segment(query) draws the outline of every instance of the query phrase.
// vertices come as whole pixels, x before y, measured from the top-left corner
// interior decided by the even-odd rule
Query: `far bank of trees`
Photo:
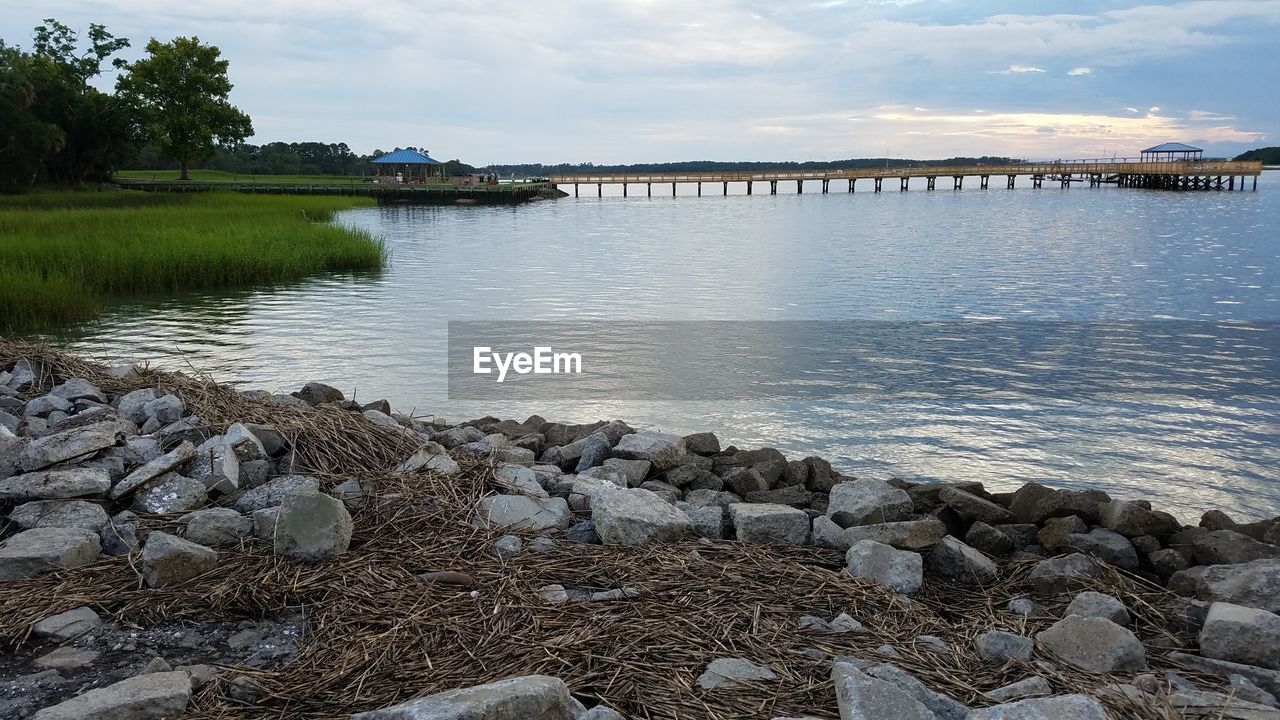
[[[1265,165],[1280,165],[1280,146],[1270,146],[1251,150],[1235,157],[1234,160],[1241,161],[1260,161]]]

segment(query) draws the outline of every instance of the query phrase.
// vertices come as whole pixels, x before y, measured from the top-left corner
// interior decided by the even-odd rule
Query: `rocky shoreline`
[[[499,718],[563,719],[652,718],[1280,718],[1280,519],[1242,524],[1215,510],[1190,528],[1143,500],[1029,483],[1011,493],[988,492],[980,482],[924,484],[860,477],[816,457],[789,459],[776,450],[723,447],[712,432],[681,436],[636,430],[618,420],[579,425],[487,417],[454,425],[398,414],[384,401],[360,404],[317,382],[289,394],[237,390],[203,379],[131,366],[105,368],[36,345],[0,341],[0,627],[0,719],[216,717]]]

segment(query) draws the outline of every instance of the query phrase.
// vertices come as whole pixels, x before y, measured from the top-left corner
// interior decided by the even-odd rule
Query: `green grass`
[[[118,191],[114,192],[50,192],[0,198],[0,330],[28,330],[91,318],[106,296],[170,293],[203,288],[240,287],[290,280],[331,272],[379,270],[386,260],[382,244],[366,232],[327,224],[337,211],[373,202],[364,198],[256,195],[230,193],[166,194]]]
[[[206,170],[189,170],[189,180],[193,182],[229,182],[275,184],[356,184],[368,182],[370,178],[357,176],[307,175],[269,175],[235,174],[222,171]],[[114,172],[114,178],[123,179],[177,181],[181,172],[177,170],[126,170]]]

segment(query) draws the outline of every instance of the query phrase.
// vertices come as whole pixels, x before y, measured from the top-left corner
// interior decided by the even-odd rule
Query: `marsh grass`
[[[79,192],[0,197],[0,327],[11,332],[91,318],[105,296],[171,293],[193,289],[250,286],[337,272],[379,270],[386,256],[382,244],[366,232],[328,224],[337,211],[372,202],[366,199],[339,197],[263,196],[222,193],[167,195],[133,192]]]

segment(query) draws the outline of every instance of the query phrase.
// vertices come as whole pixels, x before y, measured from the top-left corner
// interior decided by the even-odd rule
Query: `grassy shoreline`
[[[364,176],[311,175],[259,175],[210,170],[190,170],[189,175],[190,182],[223,182],[277,184],[360,184],[370,182],[371,178]],[[113,175],[118,179],[173,181],[179,180],[180,172],[176,170],[126,170],[117,172]]]
[[[14,332],[92,318],[106,296],[164,293],[206,288],[251,286],[330,272],[378,270],[385,264],[383,244],[366,232],[327,224],[337,211],[373,203],[367,199],[347,197],[262,196],[227,193],[168,195],[123,191],[119,192],[53,192],[0,198],[0,330]]]

